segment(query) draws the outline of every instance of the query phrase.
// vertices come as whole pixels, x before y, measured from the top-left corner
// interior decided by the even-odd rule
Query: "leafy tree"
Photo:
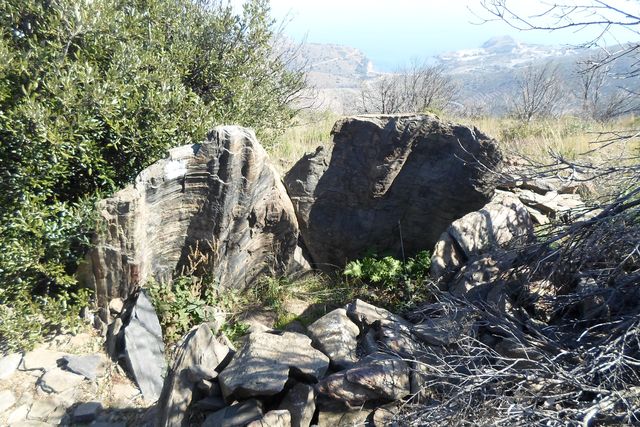
[[[37,297],[40,307],[64,295],[63,304],[87,299],[75,293],[73,273],[88,242],[92,202],[98,197],[109,194],[131,180],[143,168],[164,155],[169,147],[197,142],[216,124],[237,124],[253,127],[264,138],[282,130],[296,111],[288,106],[305,85],[303,73],[290,71],[288,58],[272,47],[278,35],[266,0],[249,0],[239,14],[225,1],[153,0],[0,0],[0,211],[0,315],[9,313],[8,304],[18,298]]]

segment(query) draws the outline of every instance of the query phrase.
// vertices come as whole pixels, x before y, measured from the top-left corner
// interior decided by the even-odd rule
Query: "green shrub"
[[[424,283],[427,278],[431,264],[429,251],[421,251],[414,257],[408,259],[405,263],[391,256],[379,257],[374,254],[348,263],[345,267],[343,273],[351,287],[356,289],[354,297],[366,297],[373,303],[397,310],[420,301],[426,297],[424,293]]]
[[[227,313],[233,313],[245,304],[245,300],[241,293],[234,290],[221,288],[207,278],[186,275],[177,277],[170,283],[161,283],[150,281],[147,286],[151,300],[158,315],[163,331],[164,337],[167,342],[175,342],[194,326],[207,322],[215,320],[215,308],[219,309]],[[228,321],[221,325],[224,331],[231,331],[233,336],[242,326],[236,326],[232,318]]]
[[[237,124],[253,127],[264,140],[282,131],[295,111],[287,106],[304,85],[303,75],[288,70],[286,58],[273,50],[274,28],[267,0],[249,0],[239,15],[227,2],[180,0],[0,0],[0,199],[0,308],[6,312],[18,300],[33,311],[44,310],[47,297],[57,300],[75,292],[77,287],[73,274],[88,244],[93,201],[129,183],[140,170],[165,155],[169,147],[201,141],[209,129],[218,124]],[[0,333],[0,341],[16,339],[5,331]],[[24,333],[35,336],[35,329]]]

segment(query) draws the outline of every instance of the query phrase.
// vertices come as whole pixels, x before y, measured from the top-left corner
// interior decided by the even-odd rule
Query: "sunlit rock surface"
[[[95,247],[89,255],[89,261],[81,274],[81,280],[94,289],[100,306],[105,308],[111,298],[128,296],[137,285],[143,285],[151,278],[165,280],[198,260],[223,287],[243,288],[251,284],[261,274],[266,272],[283,273],[292,266],[298,239],[298,227],[293,208],[279,177],[270,164],[266,153],[251,130],[235,126],[215,127],[204,143],[180,147],[170,150],[168,157],[157,162],[141,172],[134,183],[99,203],[99,217]]]

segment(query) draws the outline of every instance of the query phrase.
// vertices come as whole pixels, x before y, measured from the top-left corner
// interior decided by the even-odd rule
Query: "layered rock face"
[[[189,257],[200,251],[214,277],[224,287],[244,287],[264,272],[282,273],[292,264],[298,240],[298,227],[292,204],[278,176],[269,163],[267,155],[251,130],[233,126],[215,128],[204,143],[172,149],[167,158],[157,162],[142,172],[134,183],[99,204],[99,232],[82,279],[94,289],[100,306],[105,308],[111,298],[127,296],[136,285],[143,284],[150,278],[165,280],[175,272],[190,264]]]
[[[480,208],[490,200],[494,187],[489,183],[490,171],[500,163],[500,156],[495,141],[473,128],[443,122],[433,115],[390,115],[386,116],[362,116],[347,118],[337,122],[333,129],[334,143],[330,150],[322,149],[301,159],[285,177],[285,185],[295,207],[305,244],[317,266],[342,266],[348,260],[360,257],[368,250],[392,251],[399,257],[403,245],[406,254],[433,247],[440,235],[454,220]]]

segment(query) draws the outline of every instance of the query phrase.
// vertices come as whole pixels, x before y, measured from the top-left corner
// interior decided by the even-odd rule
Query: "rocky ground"
[[[117,426],[138,425],[153,402],[145,402],[138,388],[119,365],[111,361],[104,352],[104,339],[93,331],[74,335],[61,335],[25,354],[11,354],[0,359],[0,426],[38,426],[67,425]]]
[[[596,420],[628,422],[640,420],[640,378],[636,373],[640,350],[640,325],[637,315],[638,286],[636,222],[614,217],[625,208],[595,210],[582,203],[584,181],[574,170],[570,178],[529,176],[503,161],[495,142],[476,129],[444,122],[433,116],[406,115],[346,118],[336,124],[333,147],[304,156],[285,177],[283,184],[251,131],[236,127],[221,127],[200,147],[182,146],[141,174],[133,184],[100,204],[103,229],[114,231],[98,235],[84,283],[94,289],[99,307],[94,318],[99,335],[62,336],[26,355],[7,355],[0,363],[0,424],[17,425],[60,424],[261,427],[472,424],[481,418],[486,425],[591,425]],[[252,325],[241,341],[234,344],[221,331],[227,315],[217,307],[207,307],[209,321],[196,326],[173,348],[166,349],[158,316],[141,284],[179,270],[192,248],[209,248],[210,275],[233,288],[251,288],[260,277],[320,269],[333,270],[373,249],[392,251],[395,257],[432,247],[431,276],[420,304],[399,315],[358,300],[324,314],[307,327],[293,321],[287,330],[275,330],[273,318],[252,312],[242,319]],[[300,308],[287,310],[300,315],[307,310],[302,300]],[[608,255],[613,253],[619,261],[613,271]]]

